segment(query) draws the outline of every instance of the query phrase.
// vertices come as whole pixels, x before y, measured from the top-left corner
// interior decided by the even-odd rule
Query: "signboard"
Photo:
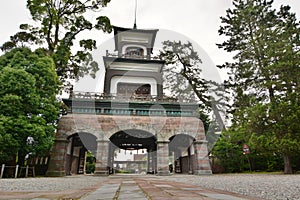
[[[247,154],[246,155],[250,153],[250,150],[247,144],[244,144],[243,147],[243,154]]]

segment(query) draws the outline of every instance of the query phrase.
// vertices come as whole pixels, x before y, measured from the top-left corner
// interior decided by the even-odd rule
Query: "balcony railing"
[[[193,117],[197,116],[197,111],[199,107],[198,103],[194,101],[182,101],[178,99],[166,96],[160,97],[148,95],[134,95],[130,96],[118,95],[107,95],[102,93],[88,92],[73,92],[68,99],[63,99],[63,101],[68,108],[68,113],[81,113],[85,114],[108,115],[117,115],[140,116],[161,116],[184,117]]]
[[[134,108],[130,109],[126,108],[128,109],[122,108],[124,109],[118,108],[92,108],[74,107],[70,107],[68,111],[70,113],[94,114],[109,115],[124,115],[129,116],[127,115],[134,116],[167,116],[180,117],[184,117],[195,116],[195,111],[193,110],[181,110],[177,111],[167,110],[150,110],[142,109],[144,110]]]
[[[135,94],[131,95],[111,94],[100,93],[92,92],[74,92],[70,95],[69,99],[81,99],[100,100],[110,100],[123,101],[142,102],[154,102],[183,103],[197,103],[195,99],[188,99],[190,100],[183,99],[179,99],[177,98],[164,95],[162,97],[153,95],[141,95]]]

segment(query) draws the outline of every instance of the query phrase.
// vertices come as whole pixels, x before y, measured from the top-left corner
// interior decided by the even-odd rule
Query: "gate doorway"
[[[67,138],[69,142],[68,142],[66,158],[66,165],[65,167],[66,171],[66,175],[79,174],[84,174],[86,170],[86,163],[87,153],[88,151],[92,153],[94,155],[96,155],[97,147],[96,138],[94,135],[87,133],[82,132],[80,133],[76,133],[72,135]]]
[[[195,139],[189,135],[183,134],[179,134],[171,137],[170,136],[169,151],[173,162],[170,163],[170,171],[172,171],[175,173],[179,173],[192,174],[194,170],[195,156],[194,148],[193,143]]]
[[[154,174],[156,170],[156,137],[152,134],[148,132],[142,130],[132,129],[120,131],[114,134],[110,137],[109,158],[109,168],[110,173],[136,173],[134,174],[149,173]]]

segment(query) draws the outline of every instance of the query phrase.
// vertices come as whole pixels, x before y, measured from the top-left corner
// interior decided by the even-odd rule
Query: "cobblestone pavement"
[[[184,200],[201,199],[210,200],[214,199],[227,200],[260,199],[266,198],[267,199],[300,199],[300,196],[294,196],[300,193],[300,176],[295,175],[291,176],[245,175],[222,175],[204,176],[182,175],[165,176],[141,175],[114,175],[109,177],[87,176],[71,176],[60,178],[37,178],[15,179],[0,179],[0,199],[34,199],[38,200],[49,199],[74,199],[95,200],[93,199],[145,200],[184,199]],[[277,189],[277,195],[263,195],[269,191],[273,188]],[[296,186],[290,185],[290,187],[296,190],[291,194],[286,189],[291,182]],[[281,190],[277,187],[286,185]],[[262,181],[261,183],[253,181],[254,180]],[[283,192],[285,196],[278,195]],[[266,189],[265,193],[260,192]],[[227,188],[236,188],[231,190]],[[248,190],[244,187],[247,186]]]

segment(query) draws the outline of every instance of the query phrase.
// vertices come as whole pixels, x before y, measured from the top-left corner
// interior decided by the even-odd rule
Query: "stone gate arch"
[[[109,163],[110,139],[115,133],[126,130],[138,130],[152,133],[156,138],[156,157],[157,163],[155,171],[156,171],[158,175],[169,175],[169,149],[170,137],[178,135],[186,135],[193,138],[193,146],[195,154],[193,173],[196,174],[211,174],[210,166],[207,154],[207,141],[206,143],[203,124],[201,120],[195,117],[154,116],[120,115],[99,115],[83,113],[72,113],[61,117],[59,121],[57,134],[55,144],[51,152],[51,156],[47,176],[62,176],[66,175],[67,158],[68,146],[70,146],[70,136],[76,133],[87,133],[93,136],[96,147],[96,169],[95,174],[102,175],[109,175]]]
[[[130,166],[135,166],[138,171],[140,172],[143,164],[144,165],[144,169],[146,173],[154,174],[156,167],[156,145],[157,141],[156,136],[149,132],[143,130],[137,129],[128,129],[117,132],[110,137],[110,141],[111,143],[109,157],[110,157],[109,164],[111,170],[115,163],[115,165],[118,170],[118,164],[125,164],[129,170]],[[137,150],[137,151],[142,150],[144,154],[144,158],[147,158],[147,161],[138,160],[124,161],[126,160],[120,161],[114,161],[114,151],[120,151],[121,149],[127,151],[131,152]]]

